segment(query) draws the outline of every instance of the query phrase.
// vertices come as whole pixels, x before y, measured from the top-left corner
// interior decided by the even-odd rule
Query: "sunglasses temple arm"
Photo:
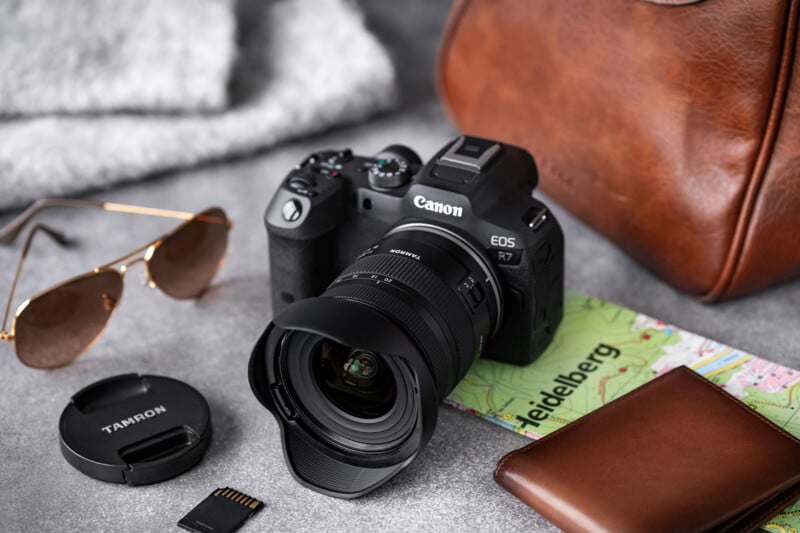
[[[154,208],[84,199],[48,198],[50,199],[40,199],[35,202],[0,230],[0,244],[10,244],[14,242],[24,227],[39,211],[51,207],[68,207],[101,209],[107,211],[187,220],[192,218],[195,214],[181,211]]]
[[[42,224],[38,224],[33,227],[26,240],[21,253],[9,293],[8,299],[5,308],[2,325],[0,332],[4,337],[9,337],[6,328],[15,292],[25,260],[30,249],[34,237],[40,232],[45,233],[60,245],[68,245],[70,242],[63,234]]]
[[[164,209],[109,202],[102,202],[102,208],[107,211],[160,217],[187,220],[191,219],[195,217],[195,213]]]
[[[103,209],[103,202],[91,200],[76,199],[49,198],[37,200],[10,222],[0,229],[0,244],[8,245],[13,243],[27,223],[41,210],[51,207],[67,207],[88,208]]]

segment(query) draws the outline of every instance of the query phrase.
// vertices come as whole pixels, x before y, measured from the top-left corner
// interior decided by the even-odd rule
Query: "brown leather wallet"
[[[800,497],[800,442],[712,383],[685,367],[679,367],[551,434],[509,454],[497,464],[495,481],[565,531],[661,532],[726,531],[752,531]]]

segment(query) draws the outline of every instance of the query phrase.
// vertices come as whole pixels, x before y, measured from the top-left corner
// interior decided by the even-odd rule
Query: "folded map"
[[[800,408],[800,372],[673,326],[623,307],[568,290],[565,300],[563,320],[550,346],[533,364],[522,367],[479,358],[445,402],[533,439],[543,437],[677,366],[687,365],[796,437],[800,437],[800,417],[795,416]],[[761,527],[771,532],[800,531],[800,501]]]

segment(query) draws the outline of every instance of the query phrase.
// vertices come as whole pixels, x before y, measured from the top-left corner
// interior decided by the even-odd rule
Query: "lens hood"
[[[429,440],[436,425],[438,398],[429,363],[417,344],[401,327],[376,309],[357,301],[322,296],[298,301],[288,307],[269,324],[254,348],[249,365],[249,377],[252,390],[258,399],[274,416],[280,427],[285,460],[292,474],[299,483],[321,493],[340,498],[356,498],[373,490],[390,479],[412,461]],[[306,406],[314,391],[294,389],[291,383],[287,383],[282,369],[286,363],[284,351],[287,337],[298,333],[318,336],[349,346],[354,346],[385,355],[403,378],[403,389],[408,396],[403,408],[408,411],[396,415],[403,418],[407,430],[400,437],[396,434],[387,435],[385,446],[361,447],[351,445],[334,431],[329,432],[328,424]],[[370,422],[365,427],[375,427],[376,435],[381,436],[380,421]],[[342,415],[343,425],[362,423]]]

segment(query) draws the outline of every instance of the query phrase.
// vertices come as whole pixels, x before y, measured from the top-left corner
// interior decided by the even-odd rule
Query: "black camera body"
[[[485,345],[477,347],[482,356],[519,365],[531,363],[548,345],[562,317],[563,303],[564,244],[562,231],[550,210],[532,195],[539,177],[531,154],[520,148],[474,137],[460,137],[444,147],[424,166],[414,152],[403,146],[391,146],[372,157],[356,156],[350,150],[317,152],[309,156],[286,176],[265,212],[265,224],[268,231],[273,305],[276,315],[292,302],[319,295],[356,259],[373,253],[382,237],[397,227],[434,227],[449,231],[489,258],[499,275],[495,281],[481,272],[458,281],[458,293],[470,307],[497,293],[501,293],[499,325]],[[401,255],[410,253],[399,249],[387,251]],[[492,291],[487,283],[499,283]]]

